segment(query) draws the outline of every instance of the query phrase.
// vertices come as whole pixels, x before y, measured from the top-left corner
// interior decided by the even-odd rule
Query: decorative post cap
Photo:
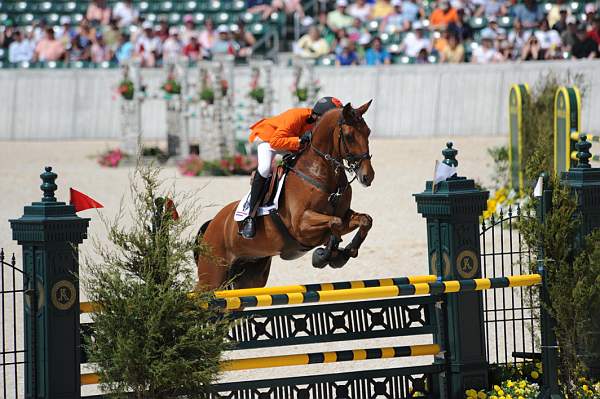
[[[446,147],[448,147],[441,151],[445,159],[442,162],[447,165],[457,167],[458,165],[458,161],[456,160],[456,156],[458,152],[459,151],[453,148],[453,143],[451,142],[447,142]]]
[[[57,177],[56,173],[52,172],[52,167],[46,165],[45,170],[40,176],[43,182],[40,187],[40,188],[44,193],[42,200],[42,202],[57,202],[56,198],[54,194],[57,188],[55,181]]]
[[[591,157],[590,149],[592,145],[591,143],[587,141],[587,136],[584,134],[579,135],[580,141],[575,144],[577,151],[577,155],[578,161],[577,168],[591,168],[589,161]]]

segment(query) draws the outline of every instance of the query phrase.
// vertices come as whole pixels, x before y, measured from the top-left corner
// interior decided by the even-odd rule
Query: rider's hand
[[[312,134],[311,132],[305,132],[300,138],[300,145],[303,146],[309,143],[310,143]]]

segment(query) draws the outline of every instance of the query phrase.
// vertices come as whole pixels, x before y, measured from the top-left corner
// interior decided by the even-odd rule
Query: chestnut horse
[[[351,182],[356,179],[365,187],[370,186],[374,178],[374,173],[369,152],[369,140],[370,130],[363,117],[372,100],[355,110],[348,102],[344,107],[329,111],[319,120],[313,133],[311,143],[299,154],[295,163],[287,174],[276,217],[266,215],[257,219],[257,235],[248,241],[238,234],[238,223],[233,219],[238,202],[229,203],[214,218],[203,225],[199,234],[212,251],[208,256],[196,256],[199,280],[197,288],[217,289],[232,278],[234,288],[265,287],[269,273],[272,257],[278,255],[283,259],[294,259],[303,255],[309,250],[322,245],[328,245],[324,248],[318,248],[313,254],[313,266],[324,267],[327,263],[333,267],[341,267],[352,257],[356,256],[372,225],[372,218],[368,215],[355,212],[350,208],[352,195]],[[346,248],[338,248],[341,237],[358,228],[357,234]],[[352,181],[348,181],[346,170],[355,175]]]

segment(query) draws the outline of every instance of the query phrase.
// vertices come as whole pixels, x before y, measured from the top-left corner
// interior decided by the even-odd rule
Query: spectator
[[[514,48],[511,43],[507,40],[503,40],[500,44],[500,52],[504,60],[511,60],[515,59],[515,53]]]
[[[246,7],[247,11],[253,14],[261,14],[263,19],[269,18],[273,11],[271,5],[271,0],[246,0]]]
[[[8,61],[11,63],[15,63],[28,62],[32,59],[33,55],[33,48],[30,42],[25,38],[20,30],[15,30],[12,36],[12,40],[8,48]]]
[[[76,36],[82,48],[88,48],[92,45],[92,40],[94,37],[94,33],[92,28],[88,20],[84,18],[81,21],[77,29]]]
[[[484,17],[488,19],[492,17],[498,17],[506,15],[508,11],[506,1],[502,0],[481,0],[474,2],[477,7],[473,16],[478,17]]]
[[[7,20],[3,22],[4,25],[4,29],[0,29],[0,47],[4,49],[8,49],[11,43],[15,41],[15,37],[16,29],[12,25],[12,20]]]
[[[382,19],[386,18],[394,13],[394,8],[392,5],[390,0],[377,0],[375,4],[372,9],[371,16],[372,19]]]
[[[440,54],[445,50],[448,45],[449,41],[450,31],[446,29],[441,31],[438,37],[433,39],[433,50],[439,54]]]
[[[120,33],[119,29],[117,25],[116,20],[111,19],[110,24],[103,34],[103,38],[106,46],[113,54],[119,45]]]
[[[62,26],[55,30],[55,35],[57,39],[61,41],[66,48],[74,37],[77,35],[77,31],[72,27],[71,22],[71,18],[68,16],[62,16],[59,21]]]
[[[422,24],[418,21],[412,25],[413,31],[407,33],[403,40],[401,44],[401,51],[410,57],[416,57],[422,49],[426,49],[427,53],[431,47],[431,43],[429,39],[424,37],[424,33]]]
[[[425,64],[429,63],[429,54],[427,50],[428,49],[422,48],[417,55],[415,59],[415,63],[418,64]]]
[[[585,19],[586,30],[589,31],[592,29],[593,20],[595,19],[596,11],[597,11],[596,7],[593,3],[589,3],[585,5]]]
[[[91,50],[90,49],[91,57],[91,61],[94,63],[101,63],[105,61],[109,61],[112,57],[109,50],[106,46],[102,34],[98,33],[92,43]]]
[[[294,52],[304,58],[318,58],[329,53],[330,49],[328,44],[321,36],[317,27],[312,25],[309,29],[308,33],[300,38],[294,47]]]
[[[297,15],[300,19],[304,18],[305,14],[300,0],[272,0],[271,6],[272,8],[272,12],[279,11],[285,12],[286,15]]]
[[[354,42],[347,40],[340,54],[337,55],[336,60],[336,65],[341,66],[359,65],[360,63],[359,58],[357,54]]]
[[[336,32],[336,36],[335,39],[333,43],[333,51],[336,55],[340,54],[346,45],[349,40],[346,30],[342,29],[341,29]]]
[[[196,29],[194,20],[193,16],[189,14],[184,16],[183,20],[184,24],[180,36],[181,40],[184,45],[188,43],[192,37],[198,37],[198,32]]]
[[[107,5],[106,0],[92,0],[88,6],[86,14],[86,18],[95,26],[100,25],[108,25],[110,21],[111,15],[111,9]]]
[[[32,40],[34,43],[38,43],[43,39],[46,37],[46,32],[48,27],[47,22],[45,17],[41,17],[38,21],[34,21],[33,24],[33,33]]]
[[[133,0],[122,0],[116,4],[113,10],[113,16],[118,22],[118,27],[127,27],[134,23],[138,19],[139,13],[137,9],[133,6]]]
[[[193,61],[197,61],[204,58],[203,50],[196,36],[191,36],[188,42],[183,49],[183,53],[189,60]]]
[[[204,25],[204,29],[200,33],[198,38],[201,46],[205,49],[211,49],[214,43],[217,38],[217,34],[214,28],[214,24],[212,18],[206,18]]]
[[[556,54],[561,50],[561,41],[559,33],[557,31],[549,29],[548,23],[545,18],[540,24],[539,29],[534,32],[539,42],[545,58],[556,58]]]
[[[387,65],[391,63],[391,57],[389,52],[382,46],[382,42],[379,37],[375,37],[371,42],[370,47],[366,50],[365,55],[365,63],[368,65],[380,65],[384,64]]]
[[[588,37],[595,41],[597,45],[600,46],[600,16],[595,16],[593,20],[593,22],[592,29],[588,31]]]
[[[336,9],[330,12],[327,16],[327,25],[331,30],[336,31],[350,27],[352,25],[354,18],[346,13],[347,5],[348,5],[347,0],[336,0]]]
[[[450,34],[448,38],[448,44],[444,50],[440,54],[440,61],[444,63],[460,63],[464,62],[464,47],[455,34]]]
[[[411,24],[419,20],[420,18],[425,16],[425,12],[423,8],[416,2],[419,0],[403,0],[401,8],[402,8],[402,15],[404,20],[409,24]]]
[[[382,21],[381,28],[381,32],[386,31],[390,33],[401,32],[408,30],[410,26],[411,21],[407,19],[407,18],[403,12],[402,0],[392,0],[392,4],[394,7],[394,12]],[[411,4],[413,3],[407,2]]]
[[[448,29],[458,37],[460,41],[464,42],[466,40],[473,39],[473,30],[468,21],[469,17],[465,13],[464,9],[457,9],[457,16],[458,18],[456,22],[449,25]]]
[[[598,57],[598,52],[599,52],[597,43],[588,35],[585,25],[582,24],[577,30],[577,40],[573,46],[571,50],[572,57],[578,59],[593,59]]]
[[[58,61],[62,59],[65,55],[65,48],[63,44],[55,38],[54,31],[51,27],[46,29],[46,33],[44,38],[38,42],[34,52],[34,60],[37,61],[47,62],[48,61]]]
[[[533,29],[537,27],[541,21],[545,18],[543,8],[537,4],[536,0],[524,0],[524,3],[517,4],[514,8],[514,17],[519,20],[522,24],[524,29]]]
[[[569,16],[567,19],[567,28],[561,35],[561,41],[566,51],[570,51],[573,45],[578,42],[577,33],[577,19],[573,16]]]
[[[160,57],[161,44],[160,40],[156,36],[151,22],[146,21],[142,24],[143,32],[137,39],[135,52],[138,59],[139,58],[142,67],[154,67],[158,58]]]
[[[353,25],[347,29],[348,38],[352,41],[359,44],[364,45],[368,44],[371,40],[371,36],[367,29],[362,23],[360,19],[356,18],[355,17]]]
[[[90,47],[85,47],[82,42],[77,35],[71,41],[68,47],[67,54],[67,59],[69,62],[86,61],[91,61],[91,56]]]
[[[127,33],[122,33],[119,37],[119,44],[115,53],[116,62],[123,63],[130,60],[133,56],[134,50],[134,44],[130,41],[130,37]]]
[[[256,43],[256,39],[252,32],[246,30],[245,23],[240,19],[237,24],[233,26],[233,40],[240,45],[239,46],[238,57],[243,57],[243,58],[251,56],[253,51],[253,47]]]
[[[449,0],[439,0],[439,6],[431,13],[430,20],[430,24],[431,28],[436,29],[443,29],[447,28],[449,24],[456,24],[459,18],[458,17],[457,10],[451,6]]]
[[[155,34],[161,42],[162,43],[164,43],[171,35],[168,22],[166,18],[160,18],[159,22],[159,26],[155,27]]]
[[[561,18],[561,14],[565,14],[565,20],[571,13],[571,9],[568,4],[565,4],[565,0],[556,0],[556,3],[551,5],[546,18],[548,21],[548,25],[553,27],[554,30],[554,26]]]
[[[553,30],[557,31],[560,35],[561,34],[567,29],[567,19],[569,16],[569,7],[566,5],[562,5],[559,12],[559,16],[557,21],[553,24],[550,22],[551,20],[548,16],[548,19],[549,23]]]
[[[213,46],[210,48],[211,54],[228,54],[233,55],[237,54],[237,51],[240,47],[231,39],[229,29],[226,25],[219,25],[217,29],[218,36],[213,43]]]
[[[514,23],[513,30],[509,33],[508,37],[508,41],[511,46],[516,54],[520,55],[531,34],[531,32],[527,30],[527,31],[523,29],[523,25],[519,20],[515,20]]]
[[[487,36],[483,36],[480,44],[473,52],[471,61],[472,63],[481,64],[495,63],[503,61],[502,55],[493,47],[493,39]]]
[[[481,31],[481,36],[487,36],[491,38],[495,41],[499,41],[503,40],[507,38],[506,31],[502,28],[499,27],[497,22],[496,17],[490,17],[488,20],[488,26]]]
[[[523,47],[521,55],[521,61],[540,60],[544,60],[544,52],[541,47],[540,43],[538,39],[535,35],[531,35]]]
[[[348,7],[348,15],[349,15],[356,19],[356,18],[365,23],[369,18],[371,14],[372,10],[372,6],[365,1],[367,0],[357,0]]]
[[[163,62],[173,63],[178,61],[179,58],[183,51],[183,47],[179,38],[179,30],[175,27],[171,27],[169,30],[169,36],[162,45],[162,54]]]

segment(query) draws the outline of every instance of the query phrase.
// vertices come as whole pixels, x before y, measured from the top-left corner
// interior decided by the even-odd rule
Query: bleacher
[[[245,22],[247,30],[253,33],[258,40],[255,54],[264,55],[271,58],[280,49],[279,38],[289,39],[285,25],[290,23],[282,12],[272,14],[270,20],[262,21],[260,15],[247,12],[244,0],[182,0],[144,1],[134,0],[134,4],[146,20],[157,23],[160,19],[165,19],[172,25],[177,26],[182,25],[183,15],[191,14],[199,26],[209,17],[213,19],[216,25],[225,24],[232,25],[241,20]],[[0,0],[0,26],[4,27],[10,24],[23,27],[30,27],[34,21],[44,18],[49,26],[58,26],[61,16],[69,16],[74,24],[80,21],[86,12],[90,0],[64,1],[30,0],[24,1]],[[365,26],[371,34],[377,34],[392,56],[393,63],[406,64],[414,63],[415,59],[402,54],[399,49],[406,32],[379,32],[379,21],[369,21]],[[487,19],[479,17],[473,17],[468,22],[474,32],[473,40],[463,43],[467,57],[478,44],[481,30],[487,27]],[[572,14],[580,21],[585,21],[584,2],[573,1],[568,3]],[[513,18],[509,16],[498,18],[498,25],[509,33],[513,27]],[[76,62],[68,66],[77,67],[99,67],[104,68],[116,66],[108,61],[97,66],[82,62]],[[335,55],[328,55],[316,61],[320,65],[335,65]],[[7,53],[0,48],[0,66],[7,66]],[[425,0],[423,4],[428,16],[432,11],[434,1]],[[53,67],[62,66],[61,62],[36,65],[42,67]],[[425,34],[432,38],[438,37],[440,33],[426,30]],[[552,1],[541,4],[547,12],[553,6]],[[430,55],[427,62],[436,63],[439,58],[435,55]],[[117,0],[108,0],[108,6],[113,8]],[[428,21],[423,20],[425,27]],[[32,64],[26,66],[31,67],[37,66]]]

